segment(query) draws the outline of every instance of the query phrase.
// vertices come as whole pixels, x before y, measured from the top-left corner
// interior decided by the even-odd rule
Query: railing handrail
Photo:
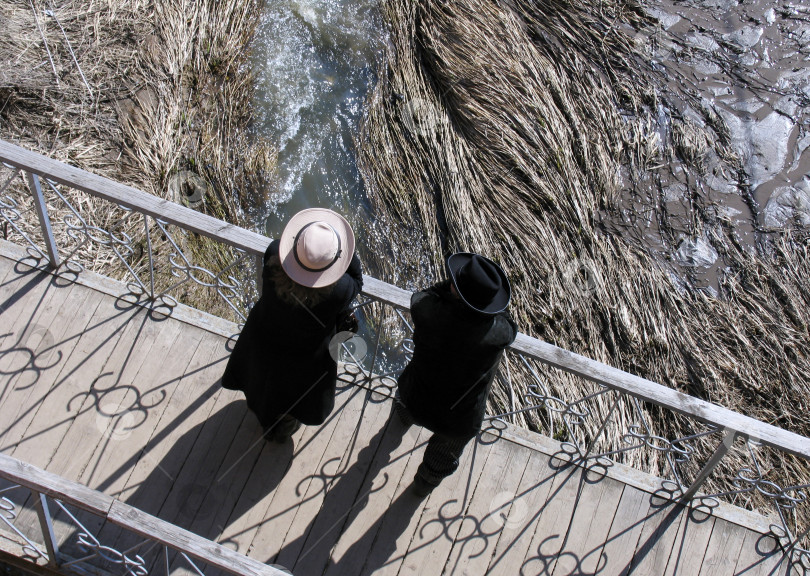
[[[139,510],[103,493],[36,467],[7,455],[0,454],[0,477],[20,486],[98,516],[113,524],[228,572],[246,576],[284,576],[286,573],[184,529]]]
[[[514,351],[573,374],[642,400],[690,417],[707,424],[759,442],[810,461],[810,439],[800,435],[629,373],[524,334],[520,333],[512,346]],[[267,237],[147,193],[0,140],[0,160],[19,169],[33,172],[49,179],[217,240],[254,255],[262,255],[270,241]],[[409,309],[411,292],[364,274],[363,295],[405,310]]]

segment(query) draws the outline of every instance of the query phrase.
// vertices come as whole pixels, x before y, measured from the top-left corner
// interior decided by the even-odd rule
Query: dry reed
[[[478,251],[499,260],[513,281],[515,297],[512,309],[521,330],[552,343],[810,437],[807,400],[810,389],[810,264],[807,233],[798,231],[780,234],[755,254],[741,246],[727,222],[695,219],[696,233],[709,236],[719,248],[727,270],[720,278],[720,296],[689,289],[635,240],[605,231],[598,214],[620,219],[622,189],[676,158],[696,174],[704,172],[708,148],[732,170],[740,167],[717,118],[701,127],[681,117],[669,118],[674,128],[664,143],[655,128],[659,102],[668,98],[695,99],[687,92],[673,94],[650,64],[642,40],[661,32],[634,1],[476,1],[389,0],[381,8],[391,36],[386,68],[371,98],[358,141],[359,161],[374,208],[390,220],[398,237],[423,239],[424,251],[415,250],[416,242],[402,243],[385,272],[387,280],[416,287],[431,281],[411,275],[428,261],[431,277],[442,276],[443,256],[455,250]],[[810,482],[808,463],[762,451],[764,477],[785,487]],[[655,433],[672,438],[693,433],[694,423],[649,406],[641,406]],[[576,399],[594,387],[552,368],[538,367],[539,374],[556,396]],[[626,401],[608,429],[609,446],[624,446],[622,436],[640,416]],[[558,420],[542,414],[522,423],[560,438],[566,435]],[[628,463],[644,458],[655,473],[666,467],[660,453],[627,454]],[[503,385],[493,396],[494,411],[508,407],[515,400]],[[512,359],[508,371],[525,384],[530,381],[523,367]],[[709,442],[692,465],[692,473],[712,446]],[[609,407],[606,397],[595,408],[604,415]],[[742,457],[730,461],[732,469],[748,462]]]
[[[190,205],[213,216],[246,225],[251,207],[261,202],[274,185],[275,151],[267,142],[253,140],[249,133],[253,84],[246,48],[260,16],[260,1],[108,0],[91,2],[38,0],[14,0],[0,4],[0,64],[0,138],[149,192]],[[108,230],[112,225],[133,238],[136,245],[143,241],[142,223],[101,202],[69,194],[89,223]],[[235,258],[231,251],[206,240],[178,234],[177,240],[190,257],[215,271],[225,267]],[[110,250],[88,245],[82,252],[82,261],[91,269],[114,276],[125,276],[122,265]],[[191,285],[179,299],[208,308],[217,300]],[[172,250],[160,241],[155,249],[164,259]],[[146,265],[135,253],[129,263],[136,267]],[[59,221],[65,213],[64,206],[55,205]],[[201,184],[192,189],[187,183],[190,179]],[[71,239],[63,236],[59,241],[69,244]]]

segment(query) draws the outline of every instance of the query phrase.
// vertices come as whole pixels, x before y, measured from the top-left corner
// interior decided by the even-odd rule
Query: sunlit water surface
[[[328,0],[288,1],[268,0],[253,46],[254,69],[257,79],[255,99],[255,130],[263,137],[277,144],[279,151],[279,187],[264,210],[262,227],[268,236],[277,238],[291,214],[308,207],[328,207],[345,214],[354,226],[358,207],[366,204],[365,193],[356,167],[353,142],[367,92],[372,88],[381,59],[385,39],[375,1]]]

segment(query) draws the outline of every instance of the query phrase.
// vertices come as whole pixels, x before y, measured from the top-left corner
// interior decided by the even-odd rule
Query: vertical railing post
[[[797,536],[790,544],[787,549],[792,555],[798,552],[801,556],[802,550],[800,544],[810,533],[810,526],[808,526],[801,535]]]
[[[583,461],[587,461],[590,455],[594,449],[598,441],[612,418],[614,412],[621,398],[621,394],[617,393],[615,398],[608,413],[605,417],[599,429],[590,442],[582,459]]]
[[[508,360],[503,362],[505,366],[506,372],[506,378],[508,386],[509,400],[510,421],[514,425],[516,420],[515,415],[515,397]]]
[[[253,258],[255,258],[256,270],[256,284],[258,296],[261,297],[263,288],[263,279],[262,277],[264,261],[263,260],[263,255],[258,254]]]
[[[149,269],[150,286],[149,287],[149,299],[150,301],[155,299],[155,275],[154,268],[153,251],[149,226],[148,215],[143,214],[144,227],[147,246]]]
[[[39,520],[41,530],[45,543],[48,554],[48,565],[55,567],[59,566],[59,550],[47,501],[46,496],[32,489],[31,491]]]
[[[723,438],[713,454],[709,459],[701,470],[692,484],[684,493],[680,499],[681,503],[687,503],[694,497],[698,490],[707,479],[712,472],[719,464],[733,446],[737,434],[733,430],[723,429]]]
[[[58,251],[54,238],[47,208],[42,191],[38,175],[31,172],[26,172],[30,191],[32,195],[37,212],[43,237],[47,250],[49,258],[49,267],[55,269],[61,264]]]

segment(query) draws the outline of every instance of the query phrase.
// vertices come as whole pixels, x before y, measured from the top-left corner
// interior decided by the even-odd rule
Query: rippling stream
[[[254,42],[254,69],[257,79],[255,102],[255,130],[278,145],[279,151],[279,182],[277,192],[271,196],[264,218],[264,232],[271,237],[277,237],[289,216],[306,207],[331,207],[348,216],[353,225],[358,224],[356,217],[365,202],[364,190],[355,165],[353,139],[361,114],[364,100],[381,62],[384,37],[374,1],[329,0],[291,1],[269,0],[265,4],[265,11]]]

